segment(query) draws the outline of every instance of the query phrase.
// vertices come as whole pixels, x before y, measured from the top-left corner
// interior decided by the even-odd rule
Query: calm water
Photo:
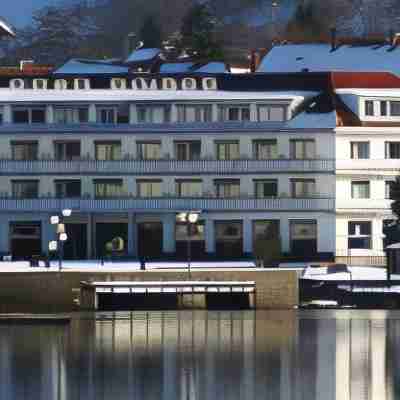
[[[41,399],[52,400],[149,399],[188,400],[237,399],[310,400],[319,399],[372,400],[400,399],[400,312],[356,311],[323,312],[301,311],[268,312],[238,311],[230,312],[183,311],[179,312],[144,312],[109,314],[81,314],[68,326],[0,326],[0,400]]]

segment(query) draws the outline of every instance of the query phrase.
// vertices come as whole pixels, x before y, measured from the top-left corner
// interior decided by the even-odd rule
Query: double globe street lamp
[[[64,220],[65,217],[69,217],[72,213],[72,209],[63,209],[61,215],[50,216],[50,222],[52,225],[56,225],[56,229],[57,239],[56,241],[49,241],[49,251],[58,251],[59,263],[59,272],[62,268],[62,263],[64,247],[64,243],[68,238],[66,231]]]
[[[191,278],[191,237],[192,229],[198,221],[201,212],[199,211],[191,211],[187,212],[179,213],[177,217],[178,221],[181,222],[186,223],[187,229],[187,265],[189,281]]]

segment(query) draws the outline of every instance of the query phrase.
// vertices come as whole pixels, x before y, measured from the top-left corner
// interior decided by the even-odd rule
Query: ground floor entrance
[[[16,259],[30,258],[33,256],[41,254],[41,222],[14,222],[9,225],[9,230],[10,248],[11,252]]]
[[[163,226],[161,222],[144,222],[138,224],[137,227],[138,256],[141,258],[156,258],[161,256],[163,252]]]

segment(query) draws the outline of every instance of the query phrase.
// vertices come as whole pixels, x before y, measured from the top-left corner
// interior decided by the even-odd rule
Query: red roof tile
[[[332,72],[331,77],[332,85],[334,89],[349,88],[360,88],[383,89],[395,89],[400,88],[400,78],[394,74],[387,72]]]

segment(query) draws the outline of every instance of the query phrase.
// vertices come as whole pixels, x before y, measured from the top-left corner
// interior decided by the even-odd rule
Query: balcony
[[[400,159],[345,159],[341,160],[336,160],[336,166],[337,172],[340,173],[343,171],[355,171],[365,170],[370,171],[389,170],[393,170],[397,172],[400,168]]]
[[[339,212],[344,212],[348,211],[355,212],[372,211],[376,212],[377,211],[383,213],[390,213],[392,200],[386,199],[344,199],[338,198],[336,201],[336,207]]]
[[[42,211],[55,212],[66,208],[71,209],[75,212],[129,212],[127,211],[165,212],[190,210],[217,211],[286,211],[327,211],[334,212],[335,200],[331,198],[277,198],[271,199],[237,198],[222,199],[218,198],[167,198],[126,198],[104,199],[59,199],[49,198],[27,199],[16,199],[4,198],[0,199],[0,210],[10,212],[37,212]]]
[[[335,165],[334,160],[299,160],[278,159],[274,160],[195,160],[191,161],[169,160],[127,160],[109,161],[87,160],[68,161],[46,160],[23,161],[9,160],[0,160],[0,175],[85,175],[89,174],[102,175],[149,175],[160,174],[164,175],[205,174],[259,174],[273,172],[318,172],[325,173],[334,171]]]

